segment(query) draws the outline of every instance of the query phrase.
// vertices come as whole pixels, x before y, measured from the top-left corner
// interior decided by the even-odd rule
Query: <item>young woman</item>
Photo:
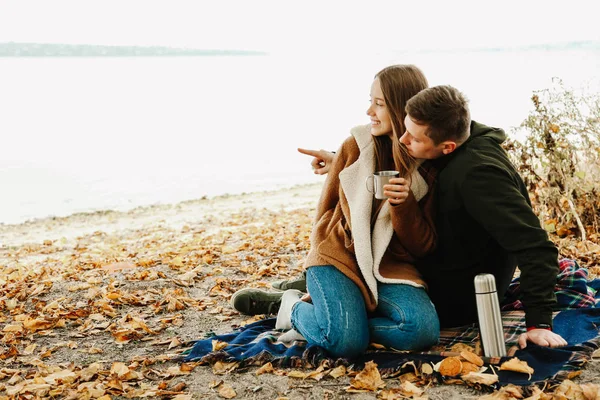
[[[436,243],[432,214],[435,172],[426,164],[412,158],[398,140],[404,132],[405,106],[407,100],[428,86],[423,73],[413,65],[396,65],[385,68],[376,75],[371,88],[371,101],[367,111],[372,124],[354,128],[337,153],[321,194],[311,237],[311,249],[305,262],[307,286],[312,302],[301,301],[302,292],[292,289],[283,293],[275,328],[294,330],[312,344],[321,346],[334,356],[350,358],[364,352],[371,341],[399,350],[419,349],[436,344],[439,334],[439,323],[435,309],[426,292],[426,287],[414,265],[415,260],[432,251]],[[399,170],[401,177],[392,179],[385,189],[386,200],[377,200],[365,187],[365,181],[374,171]],[[231,300],[234,306],[239,298],[236,293]]]

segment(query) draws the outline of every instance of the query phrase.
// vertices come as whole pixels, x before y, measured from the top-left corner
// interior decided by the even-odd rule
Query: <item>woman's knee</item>
[[[440,326],[436,310],[426,294],[422,289],[407,287],[398,287],[394,292],[388,291],[389,296],[380,296],[380,318],[373,319],[371,328],[377,338],[382,344],[390,346],[400,350],[418,350],[435,345],[439,340]]]
[[[358,332],[363,329],[357,330],[353,329],[346,332],[340,333],[334,333],[323,340],[323,346],[331,355],[335,357],[352,358],[364,353],[369,345],[369,334],[368,330],[363,330],[366,332]]]
[[[438,343],[440,335],[440,326],[439,321],[436,315],[427,321],[421,321],[421,325],[417,328],[422,335],[418,335],[419,339],[415,345],[418,348],[423,348],[430,347]]]

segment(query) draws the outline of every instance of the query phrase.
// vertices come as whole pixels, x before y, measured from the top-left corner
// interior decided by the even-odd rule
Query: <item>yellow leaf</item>
[[[316,381],[320,381],[325,376],[325,372],[321,371],[313,371],[307,375],[307,377]]]
[[[433,372],[433,368],[430,363],[425,363],[421,365],[421,373],[427,375],[431,375]]]
[[[506,370],[516,372],[525,373],[529,375],[529,378],[531,378],[531,375],[535,370],[529,366],[526,361],[522,361],[515,357],[505,362],[500,366],[500,370]]]
[[[115,342],[119,344],[124,344],[128,343],[132,340],[137,338],[140,337],[140,334],[134,330],[126,329],[122,329],[120,330],[112,331],[111,333],[115,338]]]
[[[42,378],[46,383],[55,384],[59,382],[69,383],[74,382],[77,376],[73,371],[67,370],[62,370],[46,376]]]
[[[216,340],[212,340],[212,350],[213,352],[222,350],[223,349],[229,345],[227,344],[229,343]]]
[[[261,375],[265,373],[272,373],[274,369],[271,362],[267,362],[269,363],[265,364],[257,370],[255,374],[257,375]]]
[[[219,397],[225,398],[228,399],[235,398],[237,394],[231,386],[227,384],[222,384],[224,385],[219,386],[218,393]]]
[[[29,318],[24,321],[23,322],[23,326],[28,330],[32,332],[35,332],[39,330],[43,330],[51,328],[53,325],[53,321],[49,321],[41,319],[33,319]]]
[[[462,351],[467,351],[475,353],[475,351],[474,347],[468,345],[463,343],[457,343],[451,347],[449,351],[451,352],[455,352],[459,353]]]
[[[523,391],[522,387],[511,384],[509,384],[503,387],[499,390],[506,394],[515,398],[519,399],[523,398]]]
[[[11,310],[15,309],[18,303],[17,299],[16,299],[12,298],[14,299],[9,299],[5,301],[6,307],[9,310]]]
[[[549,398],[550,398],[550,396],[545,395],[542,391],[542,390],[535,386],[531,388],[531,396],[530,396],[523,400],[540,400],[544,399],[545,400]],[[584,400],[586,399],[582,399],[580,400]],[[554,397],[552,397],[552,398],[556,398]]]
[[[477,355],[475,353],[468,351],[460,351],[460,356],[467,361],[468,361],[474,364],[479,367],[483,366],[484,364],[483,360]]]
[[[30,355],[33,354],[34,351],[37,346],[37,344],[31,344],[24,349],[22,354],[26,355]]]
[[[169,350],[182,344],[181,340],[178,340],[180,339],[176,337],[172,339],[168,347]]]
[[[584,395],[587,400],[600,400],[600,385],[592,383],[584,383],[586,384],[581,384],[580,386]]]
[[[287,376],[291,378],[304,379],[308,376],[308,374],[301,371],[295,370],[294,370],[287,373]]]
[[[4,332],[22,332],[23,330],[23,325],[21,324],[8,324],[10,325],[6,325],[3,329]]]
[[[180,366],[180,368],[182,372],[190,372],[194,370],[199,364],[199,362],[188,362],[186,363],[182,363]]]
[[[101,365],[97,363],[93,363],[88,366],[88,367],[83,369],[79,372],[80,378],[83,381],[88,381],[92,379],[101,369]]]
[[[172,266],[179,267],[183,267],[184,265],[182,257],[179,257],[179,256],[175,258],[169,263]]]
[[[567,399],[578,400],[586,400],[582,389],[579,385],[568,379],[566,379],[557,387],[554,393],[556,395],[564,395]]]
[[[236,369],[239,365],[239,363],[235,362],[231,362],[227,363],[225,362],[217,361],[213,366],[213,373],[217,375],[224,374],[231,372]]]
[[[184,375],[190,374],[190,371],[185,371],[180,368],[180,366],[172,366],[167,369],[167,373],[171,376],[175,376]]]
[[[212,380],[209,384],[209,388],[212,389],[213,389],[224,383],[223,380]]]
[[[230,246],[223,246],[221,249],[222,254],[232,254],[236,252],[237,250],[238,249]]]
[[[334,378],[338,378],[346,375],[346,367],[342,365],[339,366],[335,368],[330,371],[329,375]]]
[[[402,382],[408,381],[409,382],[415,382],[419,380],[419,379],[415,373],[413,372],[409,372],[401,375],[398,379]]]
[[[130,371],[129,369],[124,363],[120,362],[114,362],[111,368],[110,373],[113,374],[117,374],[119,377],[125,375]]]
[[[582,374],[584,372],[581,370],[577,370],[579,371],[572,371],[568,373],[567,378],[568,379],[572,379]]]
[[[103,352],[103,350],[99,348],[91,347],[87,350],[88,355],[89,354],[102,354]]]
[[[127,262],[117,262],[102,266],[101,269],[107,272],[112,273],[113,273],[128,269],[133,269],[137,267],[134,263],[125,261]]]
[[[456,376],[460,374],[462,370],[462,362],[459,357],[453,356],[444,358],[439,365],[439,371],[441,375],[446,376]]]
[[[481,384],[490,386],[498,381],[498,376],[494,374],[490,374],[473,372],[470,372],[462,376],[462,378],[465,382],[477,384]]]
[[[365,364],[365,368],[354,378],[350,381],[350,387],[346,389],[346,391],[361,390],[371,391],[375,391],[384,387],[385,387],[385,382],[381,378],[381,376],[377,368],[377,364],[371,361],[370,361]]]
[[[261,320],[264,319],[262,315],[255,315],[250,318],[245,320],[240,323],[240,326],[244,326]]]
[[[412,397],[413,396],[420,396],[423,394],[424,390],[418,387],[412,383],[408,381],[406,381],[401,384],[400,388],[404,395]]]

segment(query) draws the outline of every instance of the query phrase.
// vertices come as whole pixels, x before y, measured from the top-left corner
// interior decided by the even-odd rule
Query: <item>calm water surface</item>
[[[528,115],[532,90],[549,87],[553,76],[561,77],[567,85],[576,86],[595,80],[600,69],[600,53],[587,51],[505,51],[496,52],[395,54],[373,56],[270,56],[138,58],[0,58],[0,133],[3,144],[0,159],[0,179],[3,189],[0,198],[0,223],[18,223],[28,219],[102,209],[129,209],[140,205],[175,202],[214,195],[272,189],[324,180],[311,173],[307,158],[295,152],[297,147],[336,149],[348,134],[350,126],[369,122],[366,114],[372,77],[381,67],[394,63],[414,63],[422,68],[432,84],[453,84],[470,98],[473,118],[485,123],[506,128],[517,125]]]

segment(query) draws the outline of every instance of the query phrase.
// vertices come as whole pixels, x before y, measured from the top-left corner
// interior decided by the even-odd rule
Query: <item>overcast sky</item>
[[[508,46],[600,39],[595,1],[522,0],[497,2],[452,0],[444,1],[353,1],[217,0],[178,1],[132,0],[0,0],[0,41],[121,45],[160,45],[220,49],[250,49],[271,51],[316,49],[321,51],[333,47],[342,50],[380,51],[410,49],[441,49]]]

